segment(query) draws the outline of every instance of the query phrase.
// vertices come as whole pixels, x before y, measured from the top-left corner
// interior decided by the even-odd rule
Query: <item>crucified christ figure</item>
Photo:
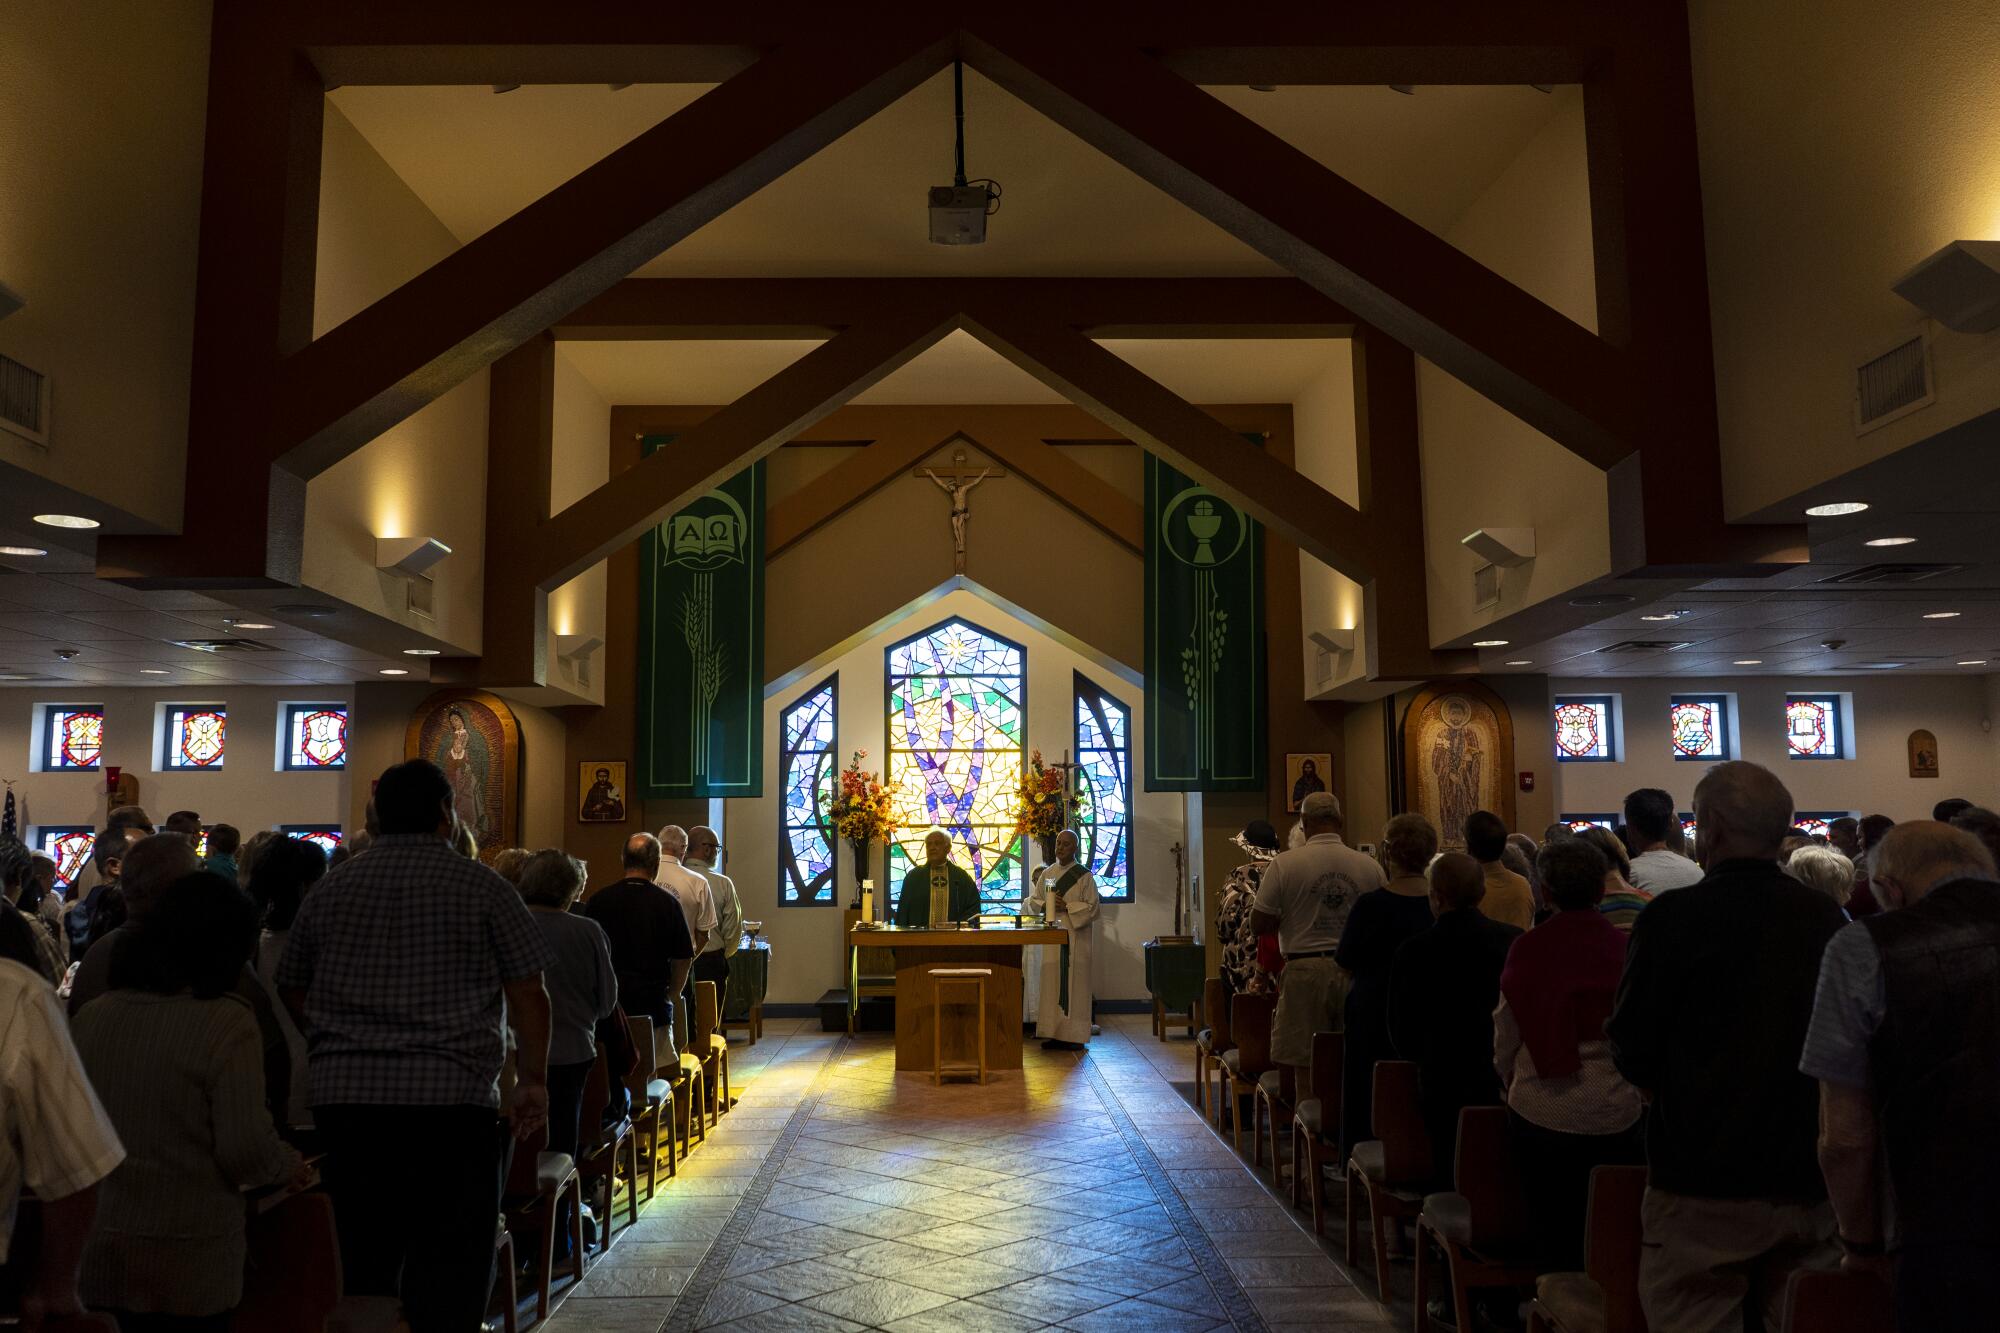
[[[966,528],[969,517],[969,492],[992,472],[991,468],[982,470],[976,477],[966,480],[962,472],[954,471],[950,481],[937,475],[933,470],[925,469],[926,473],[934,483],[951,496],[952,506],[950,517],[955,543],[955,572],[960,575],[965,573]]]

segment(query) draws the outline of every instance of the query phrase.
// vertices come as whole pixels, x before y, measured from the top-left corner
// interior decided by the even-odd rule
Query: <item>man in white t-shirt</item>
[[[1630,883],[1656,896],[1662,892],[1691,886],[1704,878],[1704,871],[1696,861],[1669,849],[1667,841],[1672,828],[1678,821],[1674,798],[1663,789],[1638,789],[1627,796],[1624,803],[1624,818],[1632,853]]]
[[[1340,803],[1331,792],[1307,794],[1300,807],[1306,843],[1277,856],[1265,870],[1256,895],[1252,918],[1254,934],[1276,933],[1285,962],[1270,1049],[1275,1062],[1302,1068],[1310,1065],[1313,1033],[1320,1031],[1343,1031],[1347,977],[1333,959],[1351,905],[1363,894],[1385,886],[1388,877],[1375,859],[1343,844]]]
[[[682,906],[693,942],[696,959],[700,959],[710,941],[717,933],[720,919],[713,890],[708,880],[700,873],[684,864],[690,841],[688,830],[676,825],[662,827],[658,836],[662,854],[656,882],[673,893]],[[691,969],[682,994],[682,1003],[675,1006],[676,1049],[687,1051],[694,1008],[694,973]]]

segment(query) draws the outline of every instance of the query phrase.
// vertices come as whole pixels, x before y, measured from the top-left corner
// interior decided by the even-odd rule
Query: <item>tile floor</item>
[[[556,1333],[729,1329],[995,1333],[1057,1328],[1079,1332],[1247,1330],[1298,1324],[1335,1329],[1388,1327],[1388,1316],[1193,1111],[1183,1088],[1192,1060],[1186,1038],[1158,1043],[1143,1016],[1110,1018],[1087,1056],[1045,1054],[1030,1042],[1026,1067],[980,1087],[894,1073],[891,1038],[872,1034],[848,1041],[804,1020],[770,1021],[757,1048],[731,1047],[738,1104],[578,1287],[566,1294],[548,1326]]]

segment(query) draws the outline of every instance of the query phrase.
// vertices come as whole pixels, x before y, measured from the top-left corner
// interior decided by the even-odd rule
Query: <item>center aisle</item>
[[[731,1048],[740,1101],[711,1136],[552,1317],[557,1333],[724,1329],[1000,1333],[1040,1329],[1201,1331],[1309,1324],[1324,1328],[1387,1327],[1386,1317],[1209,1130],[1166,1077],[1165,1052],[1189,1060],[1187,1043],[1157,1044],[1142,1018],[1110,1020],[1087,1058],[1028,1049],[1024,1071],[983,1087],[894,1074],[893,1040],[883,1035],[850,1039],[771,1020],[757,1049]]]

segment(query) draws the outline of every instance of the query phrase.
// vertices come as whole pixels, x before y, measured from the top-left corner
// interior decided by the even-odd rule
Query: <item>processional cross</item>
[[[928,467],[915,469],[912,475],[927,477],[951,498],[950,520],[953,532],[955,553],[955,573],[962,576],[965,572],[966,532],[969,519],[969,492],[987,477],[1003,477],[1007,474],[1001,469],[984,467],[974,476],[967,467],[965,451],[954,452],[952,467],[942,472]]]

